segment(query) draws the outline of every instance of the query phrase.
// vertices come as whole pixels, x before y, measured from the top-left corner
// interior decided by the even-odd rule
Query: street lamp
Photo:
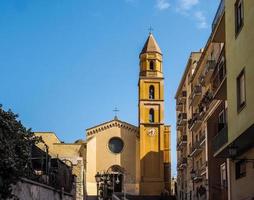
[[[99,200],[99,194],[98,196],[99,192],[99,184],[101,180],[101,176],[99,172],[97,172],[95,176],[95,178],[97,185],[97,197]]]

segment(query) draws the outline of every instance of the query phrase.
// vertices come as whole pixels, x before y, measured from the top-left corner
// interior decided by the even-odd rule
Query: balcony
[[[177,101],[176,106],[176,111],[181,112],[183,111],[184,104],[179,102],[180,101]]]
[[[218,124],[218,131],[217,135],[213,138],[212,146],[213,144],[213,150],[214,154],[217,154],[220,149],[221,151],[221,149],[228,141],[228,129],[227,124]]]
[[[224,12],[225,8],[225,0],[221,0],[220,4],[218,8],[215,16],[212,23],[212,30],[214,30],[219,22],[219,21],[221,18]]]
[[[203,163],[196,171],[195,169],[195,174],[193,178],[193,181],[198,182],[203,180],[203,176],[204,176],[206,172],[207,162]]]
[[[187,92],[186,91],[182,91],[178,98],[178,103],[180,103],[185,104],[186,102]]]
[[[195,142],[191,148],[191,152],[190,154],[191,158],[192,156],[196,156],[198,154],[202,151],[203,145],[205,141],[206,138],[205,135],[202,135],[199,139],[199,140]]]
[[[188,122],[188,127],[191,131],[196,132],[200,127],[202,123],[201,117],[201,113],[193,113],[193,115],[192,120],[191,118]]]
[[[195,156],[202,151],[202,149],[200,145],[199,141],[195,143],[194,143],[192,147],[191,146],[191,151],[190,156],[192,156],[190,157]]]
[[[178,138],[177,145],[177,149],[180,150],[183,146],[187,144],[187,135],[185,134],[183,135],[182,135]]]
[[[192,119],[191,118],[188,122],[188,128],[192,131],[197,131],[200,126],[202,123],[201,119],[200,121],[200,117],[199,113],[194,113]]]
[[[177,121],[177,130],[181,130],[179,131],[183,130],[184,126],[186,125],[187,119],[187,113],[179,113]]]
[[[213,76],[213,81],[212,86],[214,94],[214,99],[221,100],[226,100],[227,96],[227,92],[226,75],[226,67],[224,59],[224,56],[222,56],[219,61],[217,66],[215,70],[215,74]]]
[[[212,41],[217,42],[224,42],[225,40],[225,14],[224,16],[225,10],[225,0],[221,0],[220,4],[218,8],[212,24]]]
[[[180,158],[177,165],[178,170],[182,170],[182,169],[186,168],[187,164],[187,158],[185,157],[181,158]]]
[[[213,94],[209,89],[204,95],[198,106],[199,119],[202,120],[208,110],[210,105],[213,100]]]
[[[194,87],[191,94],[190,93],[189,100],[189,104],[192,106],[196,106],[200,99],[201,99],[202,91],[202,87],[199,85],[195,86]]]
[[[209,59],[211,60],[207,60],[207,61],[204,72],[203,73],[200,77],[200,81],[199,79],[201,85],[204,86],[208,85],[212,76],[213,73],[216,66],[216,61],[213,59]]]

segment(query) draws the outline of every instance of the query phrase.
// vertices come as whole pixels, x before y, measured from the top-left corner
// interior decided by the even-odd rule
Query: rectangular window
[[[241,160],[235,163],[235,175],[236,179],[238,179],[246,176],[246,162],[243,160]]]
[[[237,105],[238,111],[241,111],[244,106],[245,106],[246,102],[246,93],[245,76],[245,70],[243,69],[240,74],[237,78]]]
[[[221,184],[222,189],[223,188],[227,187],[227,179],[226,168],[226,164],[224,163],[220,166],[220,170]]]
[[[244,13],[243,0],[237,0],[235,4],[235,31],[236,35],[238,34],[243,26],[244,18]]]

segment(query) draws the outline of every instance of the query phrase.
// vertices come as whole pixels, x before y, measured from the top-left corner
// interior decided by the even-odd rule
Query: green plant
[[[30,158],[31,150],[31,146],[41,141],[41,139],[35,136],[31,131],[31,129],[27,129],[22,125],[21,121],[18,121],[18,115],[13,113],[12,110],[4,111],[1,104],[0,106],[0,166],[0,199],[5,199],[13,197],[12,192],[12,185],[14,185],[18,182],[21,177],[26,177],[31,170],[31,162]]]

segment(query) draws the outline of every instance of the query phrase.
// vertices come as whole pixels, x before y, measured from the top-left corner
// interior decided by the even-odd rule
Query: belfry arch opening
[[[149,65],[149,69],[153,71],[154,69],[155,71],[155,61],[154,60],[150,60]]]
[[[149,122],[152,123],[154,122],[154,109],[151,108],[149,112]]]
[[[154,99],[155,97],[155,90],[153,85],[152,84],[149,88],[149,99]]]

